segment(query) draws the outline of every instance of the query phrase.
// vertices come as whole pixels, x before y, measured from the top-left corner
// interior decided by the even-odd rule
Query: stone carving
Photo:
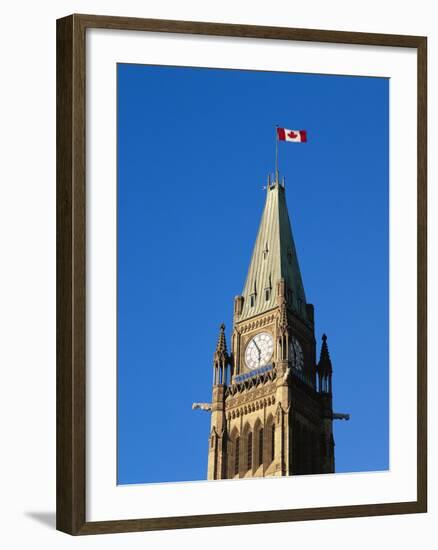
[[[286,383],[287,383],[290,377],[291,371],[290,365],[289,367],[288,365],[283,375],[283,382]]]
[[[244,333],[266,325],[271,323],[274,321],[275,317],[272,313],[270,316],[264,317],[256,321],[253,321],[249,323],[239,326],[239,327],[235,329],[238,330],[242,333]]]
[[[276,389],[275,385],[271,383],[271,384],[258,389],[256,394],[253,392],[249,392],[245,394],[241,394],[237,397],[227,397],[227,408],[232,408],[246,403],[251,402],[257,397],[266,396],[275,393]]]

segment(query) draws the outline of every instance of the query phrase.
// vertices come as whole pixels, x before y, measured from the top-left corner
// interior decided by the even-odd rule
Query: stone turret
[[[221,384],[226,384],[227,380],[227,368],[230,364],[230,358],[227,352],[227,349],[225,333],[225,326],[222,322],[220,329],[217,345],[215,350],[213,363],[214,365],[214,385]]]
[[[318,384],[319,391],[322,393],[332,394],[332,365],[329,353],[327,342],[327,336],[323,333],[322,339],[322,343],[320,355],[320,359],[317,366]]]

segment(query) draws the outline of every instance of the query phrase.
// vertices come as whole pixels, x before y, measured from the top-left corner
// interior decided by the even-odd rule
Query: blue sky
[[[335,421],[336,472],[346,472],[388,469],[388,440],[388,276],[388,152],[389,80],[377,78],[353,77],[118,64],[118,483],[201,480],[206,478],[210,414],[191,410],[192,401],[210,401],[213,354],[221,321],[226,323],[228,342],[230,337],[234,296],[241,294],[265,199],[262,188],[275,166],[275,125],[308,130],[308,144],[279,143],[280,173],[286,177],[286,194],[307,300],[314,304],[318,354],[322,334],[326,332],[333,365],[334,410],[352,414],[349,422]]]

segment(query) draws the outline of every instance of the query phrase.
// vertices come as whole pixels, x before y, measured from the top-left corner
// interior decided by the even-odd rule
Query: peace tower
[[[208,480],[335,472],[333,427],[333,418],[348,418],[348,415],[334,415],[332,407],[332,366],[327,344],[327,337],[323,334],[319,360],[317,360],[314,326],[314,306],[307,303],[287,208],[284,181],[280,182],[278,175],[273,183],[268,179],[265,204],[242,295],[235,297],[234,304],[233,329],[230,354],[227,349],[224,324],[221,326],[213,363],[213,379],[212,402],[192,406],[211,411],[211,426],[208,456]]]

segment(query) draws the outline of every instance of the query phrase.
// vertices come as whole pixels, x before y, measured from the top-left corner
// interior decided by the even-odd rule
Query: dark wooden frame
[[[247,524],[427,512],[427,333],[426,287],[427,283],[426,227],[427,217],[427,41],[426,37],[239,25],[84,15],[71,15],[57,21],[57,529],[73,535]],[[85,457],[86,431],[85,427],[86,317],[85,275],[86,271],[85,174],[85,34],[87,28],[99,28],[287,40],[402,47],[417,49],[418,119],[418,174],[417,178],[418,216],[418,350],[418,396],[417,425],[418,429],[417,464],[417,500],[410,502],[222,514],[90,522],[86,522],[86,480]]]

